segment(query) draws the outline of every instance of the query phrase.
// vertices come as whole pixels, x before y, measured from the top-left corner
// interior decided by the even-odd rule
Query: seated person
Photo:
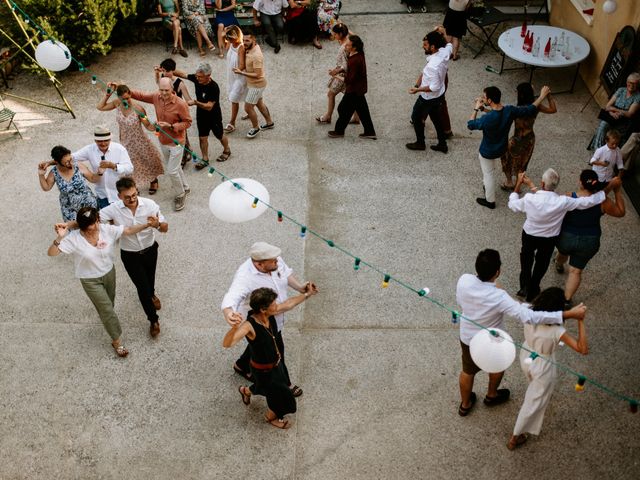
[[[283,10],[289,6],[288,0],[255,0],[253,4],[253,21],[256,29],[263,25],[267,36],[265,42],[274,49],[276,55],[281,50],[281,46],[278,41],[277,33],[283,33],[284,29]]]
[[[158,14],[162,19],[163,26],[172,31],[173,39],[173,48],[171,54],[173,55],[178,53],[184,57],[189,57],[183,46],[179,4],[177,0],[158,0],[157,7]]]
[[[611,128],[616,128],[621,134],[620,146],[624,145],[632,130],[629,128],[631,124],[631,120],[635,115],[640,107],[640,92],[638,89],[638,83],[640,80],[640,73],[634,72],[627,77],[626,87],[622,87],[616,90],[603,110],[609,115],[609,120],[601,120],[593,138],[589,146],[589,150],[594,150],[604,145],[606,132]]]
[[[287,22],[286,21],[289,43],[293,44],[298,43],[304,43],[313,42],[314,47],[318,49],[322,48],[318,40],[317,9],[312,4],[312,0],[289,0],[289,9],[286,16]]]

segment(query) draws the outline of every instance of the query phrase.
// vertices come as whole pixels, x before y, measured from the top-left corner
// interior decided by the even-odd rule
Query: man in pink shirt
[[[184,208],[186,196],[190,191],[181,167],[181,161],[183,153],[186,131],[191,126],[192,120],[187,103],[176,95],[173,90],[171,80],[163,77],[158,82],[158,92],[144,92],[137,90],[131,90],[131,97],[142,102],[153,104],[156,112],[156,126],[160,127],[159,140],[165,163],[165,173],[170,177],[176,196],[174,202],[174,210],[179,211]]]

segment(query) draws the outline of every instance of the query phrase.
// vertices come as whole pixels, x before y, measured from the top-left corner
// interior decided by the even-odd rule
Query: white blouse
[[[110,272],[114,265],[115,257],[115,248],[117,242],[123,234],[124,226],[117,226],[105,224],[100,224],[100,228],[97,246],[93,246],[81,235],[80,230],[75,230],[68,234],[60,243],[59,250],[64,253],[73,255],[75,267],[75,276],[80,279],[85,278],[98,278],[103,276]]]

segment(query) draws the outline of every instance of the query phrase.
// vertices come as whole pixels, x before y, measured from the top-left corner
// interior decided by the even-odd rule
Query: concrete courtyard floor
[[[381,290],[381,276],[367,268],[354,272],[351,258],[310,235],[302,241],[294,224],[277,222],[272,211],[246,224],[224,224],[210,215],[207,197],[220,180],[186,167],[192,193],[183,212],[174,213],[167,179],[154,197],[168,218],[170,232],[161,236],[157,291],[163,302],[160,338],[152,340],[134,288],[118,260],[117,309],[131,356],[116,359],[97,314],[74,277],[71,258],[45,256],[60,216],[56,192],[41,192],[35,167],[57,143],[74,150],[92,141],[93,126],[106,123],[116,131],[115,115],[95,110],[100,94],[86,73],[63,74],[63,88],[78,117],[7,98],[26,137],[0,138],[1,292],[0,323],[0,479],[298,479],[581,478],[637,479],[640,416],[629,414],[627,404],[590,385],[581,393],[574,392],[574,376],[561,373],[541,434],[515,453],[505,447],[524,395],[526,381],[516,362],[507,372],[503,384],[513,392],[509,403],[491,410],[479,403],[467,418],[458,417],[459,333],[448,312],[394,283]],[[475,97],[490,83],[501,87],[506,103],[515,103],[515,86],[529,77],[523,70],[496,75],[485,70],[486,65],[499,66],[500,56],[489,50],[474,60],[466,47],[461,60],[450,65],[448,100],[455,135],[448,154],[406,151],[404,144],[415,138],[408,120],[414,97],[406,93],[425,63],[420,41],[429,28],[441,21],[442,14],[349,14],[404,9],[398,2],[353,0],[345,6],[343,20],[364,38],[369,74],[369,101],[379,140],[358,140],[360,129],[350,126],[344,139],[327,139],[328,126],[317,126],[313,118],[325,109],[326,72],[335,62],[336,45],[325,41],[323,50],[285,44],[280,55],[265,51],[269,85],[265,96],[277,126],[252,140],[244,139],[247,123],[229,137],[233,155],[220,169],[230,177],[252,177],[267,186],[274,206],[353,253],[416,288],[430,287],[432,297],[454,308],[456,278],[472,270],[476,254],[482,248],[498,248],[503,258],[502,284],[513,295],[518,288],[520,234],[524,217],[507,209],[507,193],[499,192],[497,210],[488,211],[474,202],[483,193],[477,155],[480,135],[465,128]],[[290,431],[276,430],[263,421],[264,399],[256,397],[248,408],[241,404],[237,389],[243,382],[230,368],[242,347],[225,350],[220,345],[227,328],[218,307],[235,271],[257,239],[279,245],[300,278],[316,281],[322,293],[286,317],[287,362],[294,381],[304,389]],[[558,353],[559,362],[625,395],[640,399],[638,293],[640,259],[638,214],[629,206],[623,219],[604,218],[601,252],[590,262],[576,299],[588,304],[589,355],[584,358],[564,347]],[[590,96],[580,81],[574,94],[557,96],[559,113],[540,116],[536,124],[537,142],[529,174],[537,181],[546,167],[555,167],[561,175],[560,191],[572,190],[589,157],[585,147],[596,125],[597,106],[578,112]],[[154,90],[152,66],[167,56],[162,45],[149,43],[119,48],[89,67],[103,79],[124,81],[132,87]],[[56,93],[45,81],[22,74],[12,92],[55,103]],[[573,72],[536,71],[535,84],[564,90]],[[225,61],[209,56],[222,91],[226,91]],[[565,278],[550,269],[542,286],[562,286]],[[178,65],[192,72],[200,59],[195,50]],[[480,373],[474,387],[480,399],[486,392],[486,374]],[[520,341],[523,327],[509,318],[506,329]],[[223,94],[223,110],[226,121],[230,108]],[[211,141],[212,159],[220,146]]]

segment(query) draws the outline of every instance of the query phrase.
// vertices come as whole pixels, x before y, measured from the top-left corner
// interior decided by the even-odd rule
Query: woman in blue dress
[[[84,164],[73,161],[70,150],[62,146],[54,146],[51,155],[55,163],[47,175],[47,167],[51,165],[50,161],[41,162],[38,166],[38,175],[41,188],[45,191],[50,191],[55,183],[60,191],[59,199],[64,222],[76,220],[76,212],[83,207],[90,207],[97,208],[97,201],[94,192],[90,189],[85,180],[95,183],[100,180],[100,174],[91,172]]]
[[[232,25],[240,26],[234,13],[236,6],[236,0],[216,0],[215,3],[216,12],[215,21],[217,27],[218,53],[219,58],[224,58],[225,34],[225,28]]]

